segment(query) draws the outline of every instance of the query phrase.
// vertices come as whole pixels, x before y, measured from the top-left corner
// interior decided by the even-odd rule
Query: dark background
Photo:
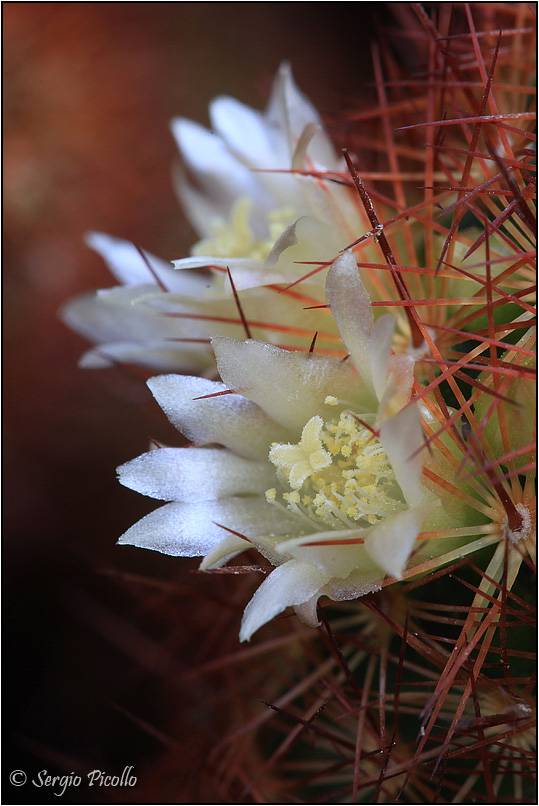
[[[196,564],[115,545],[116,538],[155,504],[117,485],[114,467],[146,450],[150,436],[174,444],[176,435],[148,394],[140,375],[129,370],[79,371],[77,361],[86,344],[58,321],[57,308],[75,293],[113,284],[100,259],[82,244],[85,231],[100,230],[132,240],[167,259],[186,253],[195,238],[173,195],[171,177],[176,151],[168,126],[170,118],[180,114],[207,124],[207,103],[221,92],[263,109],[279,61],[289,59],[298,84],[324,114],[336,115],[367,106],[372,93],[369,42],[377,17],[384,22],[391,12],[384,3],[66,3],[3,3],[4,65],[4,708],[6,734],[3,803],[188,802],[195,797],[183,773],[168,786],[155,781],[152,770],[173,732],[187,771],[197,749],[225,729],[210,709],[200,717],[209,694],[195,684],[183,688],[171,682],[190,663],[196,663],[198,596],[230,597],[230,580],[211,581],[188,574]],[[84,783],[57,799],[51,787],[13,786],[6,779],[12,769],[23,769],[31,780],[44,768],[51,774],[81,774]],[[130,764],[140,780],[135,790],[88,790],[84,776],[95,767],[117,775]]]

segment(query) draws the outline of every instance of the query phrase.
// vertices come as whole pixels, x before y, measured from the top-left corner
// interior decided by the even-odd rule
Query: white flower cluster
[[[379,589],[387,577],[401,578],[425,520],[437,502],[421,486],[422,425],[412,394],[414,359],[391,351],[395,320],[389,313],[374,321],[370,299],[361,278],[355,256],[345,248],[368,228],[350,189],[338,181],[339,164],[316,111],[295,86],[288,66],[280,69],[267,110],[261,114],[230,98],[217,98],[210,107],[212,132],[184,118],[172,122],[185,167],[178,191],[200,239],[189,258],[175,261],[174,267],[108,236],[93,233],[87,240],[105,259],[122,285],[70,303],[63,312],[66,321],[98,345],[83,358],[88,367],[127,361],[170,373],[150,379],[149,387],[170,420],[194,445],[186,448],[156,448],[119,468],[120,482],[142,494],[168,502],[126,531],[120,542],[179,556],[203,556],[202,569],[214,568],[252,547],[275,567],[247,605],[241,630],[242,641],[290,605],[306,623],[317,624],[316,609],[320,595],[343,601]],[[306,263],[330,268],[301,283],[301,293],[286,293],[287,288],[312,270]],[[250,325],[248,332],[231,291],[231,277]],[[215,360],[221,382],[199,377]],[[306,351],[306,337],[318,331],[317,352]]]

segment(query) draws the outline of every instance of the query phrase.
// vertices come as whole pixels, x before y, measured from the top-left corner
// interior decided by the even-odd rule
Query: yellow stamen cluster
[[[290,209],[278,209],[268,212],[266,224],[268,232],[267,238],[256,238],[252,231],[249,219],[252,205],[251,200],[247,198],[241,198],[234,204],[228,221],[222,220],[213,222],[210,236],[199,241],[192,249],[192,254],[198,256],[213,255],[217,257],[246,258],[265,260],[277,239],[294,218],[294,212]]]
[[[325,423],[319,415],[312,417],[303,428],[301,439],[297,445],[276,443],[270,448],[269,459],[276,467],[279,481],[293,489],[282,494],[288,509],[308,519],[342,528],[342,523],[354,528],[359,520],[374,524],[404,507],[391,465],[378,439],[348,412],[342,412],[339,419]],[[277,502],[277,491],[273,488],[266,492],[267,501]]]

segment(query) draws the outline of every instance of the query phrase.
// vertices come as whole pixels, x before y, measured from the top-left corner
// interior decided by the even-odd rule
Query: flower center
[[[288,509],[319,524],[327,524],[334,528],[344,525],[357,529],[357,521],[365,521],[365,525],[374,524],[405,507],[391,464],[378,439],[366,428],[359,423],[350,412],[343,412],[338,420],[325,421],[318,415],[311,418],[304,426],[299,444],[272,444],[268,459],[276,466],[278,481],[292,490],[281,493]],[[267,501],[277,502],[277,491],[273,488],[266,492]]]
[[[268,238],[256,238],[252,231],[249,219],[252,204],[249,198],[240,198],[234,205],[231,211],[229,220],[217,220],[211,226],[211,235],[199,241],[192,249],[192,254],[196,256],[203,256],[210,255],[218,257],[265,259],[278,238],[294,218],[294,211],[290,209],[276,209],[269,212],[265,223],[268,231]]]

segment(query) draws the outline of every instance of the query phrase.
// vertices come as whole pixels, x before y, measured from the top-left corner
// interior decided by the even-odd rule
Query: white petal
[[[324,222],[331,233],[330,243],[333,244],[332,259],[362,232],[368,231],[370,226],[363,212],[359,209],[355,197],[348,188],[330,181],[298,174],[297,181],[301,184],[310,214],[320,221]],[[358,253],[363,261],[376,261],[378,257],[369,241],[365,241],[358,249]]]
[[[206,504],[187,504],[171,503],[159,508],[143,518],[128,530],[117,542],[121,545],[129,545],[150,549],[174,556],[200,556],[207,552],[222,536],[224,530],[213,527],[213,533],[203,528],[204,521],[209,522],[205,516]]]
[[[302,265],[302,261],[331,261],[342,245],[338,236],[338,231],[319,220],[307,215],[298,218],[285,229],[274,244],[263,265],[280,271],[285,275],[297,280],[312,268]],[[309,281],[322,284],[324,276],[322,271],[312,277]]]
[[[386,379],[386,387],[383,395],[380,399],[378,418],[379,423],[401,410],[410,401],[414,379],[414,375],[415,359],[409,355],[394,355],[389,359],[388,366],[388,371]]]
[[[267,536],[259,535],[252,537],[252,542],[258,552],[270,562],[273,566],[279,566],[293,558],[289,555],[279,550],[280,545],[292,535],[297,534],[301,527],[297,517],[290,512],[275,507],[276,510],[285,516],[289,515],[290,519],[287,530],[282,532],[278,535]]]
[[[208,267],[212,269],[230,269],[236,290],[240,290],[267,285],[293,282],[296,278],[297,272],[292,272],[287,265],[284,272],[269,270],[261,260],[250,258],[226,258],[211,256],[197,256],[172,261],[176,270],[183,270],[201,267]],[[228,276],[225,280],[225,288],[227,293],[232,294]],[[222,272],[218,272],[218,282],[222,283]],[[213,277],[208,283],[218,286]]]
[[[138,492],[161,500],[174,501],[203,501],[235,495],[261,494],[275,483],[275,475],[267,463],[249,461],[224,450],[205,448],[162,448],[142,455],[118,468],[119,480],[125,486]]]
[[[370,298],[362,282],[354,256],[349,252],[345,252],[333,263],[328,272],[326,284],[327,298],[340,333],[353,362],[366,384],[372,387],[373,383],[370,356],[370,341],[374,323]]]
[[[88,350],[80,357],[77,363],[77,366],[82,369],[103,369],[115,366],[115,361],[98,348],[96,349]]]
[[[303,213],[304,205],[302,189],[296,179],[290,172],[292,155],[295,141],[290,132],[288,126],[275,121],[270,122],[266,116],[231,97],[222,96],[214,100],[209,108],[212,125],[223,139],[227,146],[242,163],[253,169],[263,169],[257,176],[257,180],[273,198],[273,207],[289,207]],[[279,173],[271,173],[275,169]]]
[[[372,569],[372,565],[365,551],[363,544],[339,544],[338,540],[365,539],[374,527],[363,528],[322,532],[306,535],[282,542],[278,545],[278,551],[306,563],[314,565],[321,571],[332,577],[346,578],[355,568],[366,566],[369,573]],[[330,545],[318,545],[318,543],[332,541]]]
[[[226,218],[234,200],[222,194],[216,198],[212,198],[204,191],[198,190],[189,183],[183,166],[175,168],[173,174],[174,188],[181,204],[185,215],[200,238],[211,236],[213,223]]]
[[[254,265],[254,260],[251,268],[245,264],[241,265],[238,259],[228,260],[227,266],[230,270],[236,290],[239,291],[270,285],[281,284],[289,284],[297,279],[296,272],[290,270],[288,265],[284,266],[283,271],[270,270],[260,261],[258,265]],[[225,288],[230,293],[230,283],[227,276],[225,283]]]
[[[175,274],[170,263],[166,262],[144,250],[150,267],[142,257],[134,244],[128,241],[112,237],[103,233],[95,232],[89,232],[85,238],[87,245],[101,255],[116,278],[124,285],[141,285],[151,283],[158,284],[158,280],[167,290],[180,293],[193,294],[201,293],[204,286],[204,279],[196,274],[185,274],[181,276]]]
[[[175,270],[180,270],[200,268],[204,268],[212,266],[224,269],[232,265],[236,265],[239,268],[254,270],[262,268],[261,261],[253,258],[238,258],[207,256],[196,255],[171,261]]]
[[[390,313],[380,317],[374,325],[369,342],[369,354],[370,366],[373,383],[377,397],[380,401],[383,396],[386,385],[388,365],[390,358],[392,341],[395,328],[395,321]]]
[[[284,169],[289,168],[290,154],[285,137],[273,127],[269,126],[264,115],[231,97],[222,96],[213,100],[210,106],[210,116],[212,127],[221,137],[229,148],[245,165],[252,167],[263,167],[268,169],[279,168]]]
[[[111,365],[121,363],[132,363],[148,367],[156,371],[186,371],[212,365],[214,360],[209,346],[193,343],[175,343],[173,339],[184,334],[185,324],[176,319],[163,316],[161,311],[148,305],[146,301],[159,299],[162,304],[175,296],[156,291],[156,286],[145,285],[141,286],[120,286],[77,297],[69,301],[60,311],[61,318],[69,327],[100,346],[84,357],[83,366]],[[202,335],[207,336],[207,327]]]
[[[86,369],[96,369],[115,366],[122,364],[131,364],[145,367],[153,372],[168,372],[172,371],[181,372],[200,371],[205,367],[211,367],[213,363],[211,356],[203,345],[194,345],[181,349],[173,347],[170,342],[158,342],[148,341],[141,344],[134,342],[110,342],[106,344],[102,344],[92,350],[85,352],[79,362],[79,366]]]
[[[265,343],[253,340],[241,341],[225,338],[217,338],[212,341],[220,375],[226,385],[257,403],[272,418],[285,427],[300,431],[312,416],[319,414],[326,420],[335,416],[335,409],[325,404],[326,396],[348,399],[357,391],[357,378],[353,378],[346,364],[339,360],[319,355],[287,351]]]
[[[296,220],[287,227],[279,237],[273,246],[265,260],[264,266],[272,266],[277,263],[282,252],[300,243],[296,231],[298,220]]]
[[[431,505],[426,505],[408,510],[386,519],[373,527],[365,541],[365,549],[374,562],[387,573],[397,578],[402,577],[407,562],[424,519],[431,510]]]
[[[295,145],[301,136],[306,126],[310,124],[316,124],[320,125],[319,131],[309,148],[309,153],[312,158],[328,169],[336,169],[338,164],[332,144],[321,126],[321,119],[316,109],[308,99],[297,87],[289,64],[283,62],[278,72],[266,112],[266,116],[269,122],[288,132],[289,140]]]
[[[205,570],[222,567],[225,564],[232,558],[242,552],[252,547],[250,542],[234,535],[230,535],[226,537],[206,555],[200,565],[200,570]]]
[[[199,400],[194,399],[206,395],[214,394],[228,390],[224,384],[197,377],[173,375],[166,375],[149,379],[148,385],[157,401],[173,425],[191,441],[199,445],[212,443],[221,444],[244,457],[252,459],[267,459],[270,443],[286,438],[288,433],[267,416],[258,405],[239,395],[231,394]]]
[[[423,443],[423,435],[420,416],[416,404],[404,409],[394,416],[386,420],[380,427],[380,441],[395,473],[396,479],[409,506],[416,506],[424,501],[421,490],[420,481],[422,469],[422,455],[420,449]]]
[[[316,627],[320,625],[321,623],[317,615],[317,605],[321,594],[318,590],[310,599],[303,603],[294,607],[296,614],[300,619],[302,621],[309,626]]]
[[[278,511],[261,498],[228,498],[211,501],[192,503],[172,503],[161,507],[143,518],[133,526],[120,538],[119,543],[150,549],[174,556],[203,556],[220,544],[229,533],[223,527],[235,530],[249,538],[260,529],[269,532],[287,528],[287,518],[281,519]]]
[[[311,566],[292,560],[276,568],[262,584],[255,593],[245,610],[240,631],[240,641],[249,640],[254,632],[288,606],[296,606],[308,602],[327,581],[328,577]]]
[[[256,186],[256,181],[249,170],[232,155],[220,136],[209,131],[199,124],[188,119],[179,117],[171,120],[171,129],[183,158],[191,170],[195,172],[199,180],[204,181],[210,178],[216,178],[220,185],[228,186],[228,194],[231,199],[246,196],[250,197]]]
[[[299,138],[295,144],[295,146],[292,158],[292,170],[297,171],[303,171],[308,167],[307,158],[307,151],[314,137],[320,132],[321,128],[320,124],[312,122],[311,123],[307,123],[303,129]]]
[[[335,601],[345,601],[359,598],[367,594],[381,589],[384,575],[384,572],[366,556],[367,561],[363,564],[361,568],[355,569],[346,579],[332,578],[320,592]]]
[[[141,289],[155,292],[155,287],[146,285],[134,287],[118,287],[75,297],[62,307],[60,314],[63,322],[69,327],[90,340],[99,343],[140,337],[145,340],[149,335],[156,336],[156,315],[131,304],[133,299],[138,297]],[[165,331],[162,335],[168,335]]]
[[[266,501],[264,497],[232,498],[207,503],[208,507],[215,508],[212,515],[213,520],[226,527],[237,532],[253,541],[258,539],[258,536],[266,536],[271,535],[276,540],[287,535],[296,524],[290,513],[279,509]],[[221,539],[228,533],[221,530]]]
[[[259,181],[228,149],[221,137],[206,130],[203,126],[184,118],[176,118],[171,123],[171,129],[184,160],[197,179],[206,194],[218,203],[221,214],[225,217],[233,203],[237,198],[248,197],[253,201],[255,209],[259,206],[269,209],[270,199]]]

